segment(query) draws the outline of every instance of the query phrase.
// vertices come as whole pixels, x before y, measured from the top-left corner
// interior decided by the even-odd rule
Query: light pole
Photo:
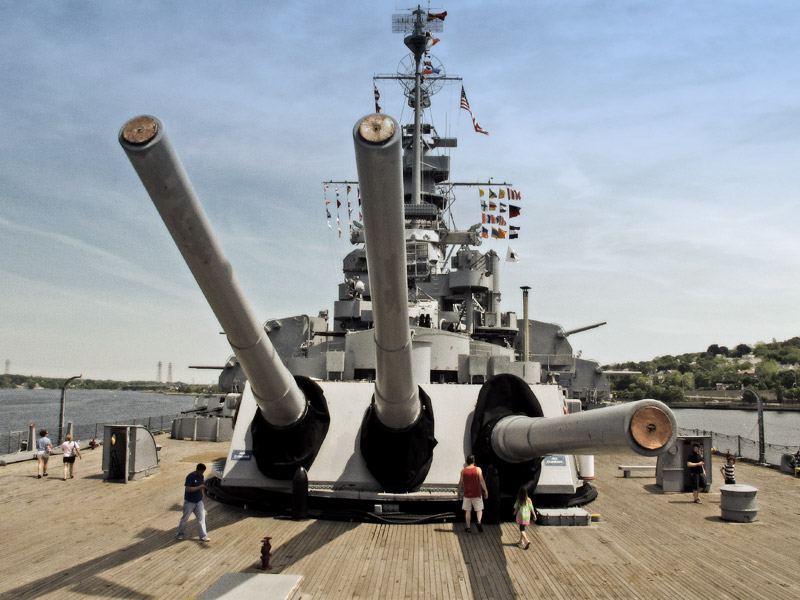
[[[82,375],[78,375],[70,378],[66,380],[62,386],[61,391],[60,417],[59,424],[59,428],[58,443],[61,444],[64,440],[63,434],[64,426],[65,415],[66,393],[66,389],[69,384],[74,380],[82,377]]]
[[[753,388],[744,388],[743,393],[749,391],[757,398],[758,422],[759,450],[759,455],[758,464],[762,465],[766,464],[765,457],[764,427],[763,416],[763,403],[759,394]]]

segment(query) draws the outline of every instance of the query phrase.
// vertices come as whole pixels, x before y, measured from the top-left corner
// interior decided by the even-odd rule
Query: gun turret
[[[373,400],[364,418],[361,436],[361,450],[370,472],[389,491],[406,493],[423,482],[429,469],[436,440],[433,436],[433,418],[429,398],[418,387],[413,375],[411,335],[409,324],[402,167],[401,129],[395,120],[385,115],[374,114],[357,121],[353,134],[363,211],[367,264],[374,321],[376,353],[376,380]]]
[[[129,121],[120,130],[119,141],[142,182],[223,329],[246,376],[259,408],[260,422],[254,421],[254,438],[267,429],[281,432],[279,436],[267,434],[270,439],[264,452],[254,452],[260,468],[266,469],[272,477],[291,478],[297,466],[310,466],[327,429],[327,408],[318,386],[308,381],[296,380],[283,364],[245,297],[181,163],[168,138],[161,122],[152,116],[140,116]],[[275,463],[282,465],[276,470],[270,466]]]
[[[560,339],[564,339],[569,336],[573,334],[578,333],[600,327],[608,323],[606,322],[601,322],[593,324],[565,331],[561,329],[557,334]]]

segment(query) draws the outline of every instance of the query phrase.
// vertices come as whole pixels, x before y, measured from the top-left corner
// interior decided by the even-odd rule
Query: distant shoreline
[[[665,403],[670,409],[700,409],[723,410],[732,410],[757,411],[757,403],[745,404],[737,402],[692,402],[685,402]],[[762,407],[764,411],[800,412],[800,405],[790,404],[769,403],[765,402]]]

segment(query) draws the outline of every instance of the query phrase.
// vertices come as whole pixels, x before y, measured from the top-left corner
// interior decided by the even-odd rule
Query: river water
[[[732,436],[740,436],[754,440],[758,440],[758,411],[701,409],[672,409],[680,428],[698,429],[711,431]],[[765,442],[770,444],[792,446],[796,447],[800,445],[800,412],[788,411],[764,411],[764,424]]]
[[[722,452],[730,451],[751,460],[758,460],[760,456],[759,448],[758,415],[757,411],[709,409],[673,409],[681,435],[709,435],[703,432],[713,432],[712,445]],[[788,411],[764,411],[764,438],[765,448],[764,459],[768,464],[779,465],[783,454],[796,452],[800,443],[800,412]],[[686,430],[701,430],[696,432]]]
[[[119,423],[132,424],[148,417],[174,416],[194,406],[194,396],[115,390],[68,390],[66,395],[65,428],[67,422],[73,422],[75,437],[79,439],[91,439],[97,430],[99,439],[103,436],[103,424]],[[0,389],[0,454],[8,452],[9,432],[27,431],[29,423],[35,423],[37,429],[46,428],[50,433],[50,438],[56,443],[58,435],[61,395],[59,390]],[[17,438],[16,434],[11,436],[12,445]]]

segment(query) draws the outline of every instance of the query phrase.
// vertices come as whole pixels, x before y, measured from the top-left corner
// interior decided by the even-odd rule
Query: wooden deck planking
[[[53,477],[62,467],[54,457],[48,479],[36,480],[34,461],[0,467],[0,496],[5,544],[0,552],[0,600],[35,598],[129,598],[134,600],[195,598],[226,572],[257,572],[261,537],[273,536],[273,572],[304,574],[303,591],[314,598],[435,598],[484,599],[521,597],[578,598],[800,598],[796,575],[796,550],[800,545],[800,480],[752,465],[737,463],[737,480],[757,487],[758,521],[742,525],[720,520],[718,478],[700,506],[691,502],[691,494],[662,494],[651,477],[623,478],[615,467],[630,458],[623,455],[597,458],[599,499],[588,507],[604,519],[587,527],[530,527],[532,546],[527,552],[513,545],[518,535],[516,524],[486,525],[484,533],[464,534],[462,522],[404,526],[276,519],[251,511],[207,501],[210,544],[189,539],[176,543],[174,536],[180,514],[183,479],[200,459],[208,464],[226,452],[223,444],[173,441],[160,436],[162,463],[157,475],[129,484],[104,483],[100,474],[101,450],[85,452],[75,479],[65,482]],[[196,537],[196,523],[191,519],[187,533]]]

